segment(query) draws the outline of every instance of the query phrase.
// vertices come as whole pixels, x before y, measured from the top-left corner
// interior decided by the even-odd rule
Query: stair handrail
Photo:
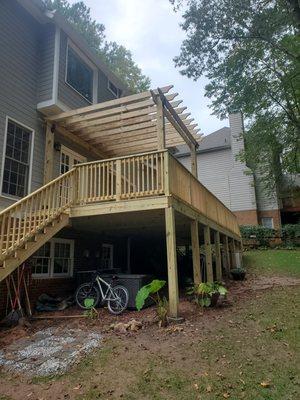
[[[72,169],[52,180],[26,196],[22,198],[0,212],[0,257],[8,254],[15,250],[17,246],[37,230],[42,229],[46,224],[50,222],[73,203],[76,195],[76,180],[72,183],[72,176],[75,176],[75,168]],[[45,193],[44,199],[41,194]]]

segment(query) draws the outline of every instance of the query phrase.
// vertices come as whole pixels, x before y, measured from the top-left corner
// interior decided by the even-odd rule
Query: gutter
[[[231,149],[231,145],[226,145],[222,146],[214,147],[207,149],[200,150],[196,150],[196,154],[200,154],[207,153],[211,152],[216,151],[227,149]],[[191,153],[188,150],[187,152],[178,154],[175,153],[174,155],[176,158],[180,158],[188,156],[190,156]]]

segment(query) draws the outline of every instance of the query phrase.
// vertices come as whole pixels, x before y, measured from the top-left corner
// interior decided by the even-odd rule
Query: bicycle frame
[[[112,300],[116,300],[117,298],[113,292],[111,284],[108,283],[98,275],[97,275],[95,279],[96,283],[97,282],[102,298],[102,302],[105,301]],[[106,292],[104,294],[104,290],[102,288],[102,287],[101,283],[107,286]]]

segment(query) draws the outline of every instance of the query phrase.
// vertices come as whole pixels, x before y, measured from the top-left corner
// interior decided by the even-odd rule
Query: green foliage
[[[212,303],[212,297],[217,294],[225,296],[227,294],[228,290],[223,286],[217,282],[207,283],[202,282],[198,285],[195,285],[188,289],[187,292],[188,295],[193,295],[196,303],[203,307],[209,307]]]
[[[83,1],[78,1],[72,4],[65,0],[44,0],[46,7],[51,10],[56,10],[65,17],[68,22],[84,37],[92,49],[94,50],[129,89],[134,92],[140,92],[148,89],[150,85],[150,79],[141,73],[143,72],[134,61],[131,52],[123,46],[119,45],[115,42],[108,42],[105,38],[105,26],[92,19],[90,12],[90,8],[85,5]]]
[[[165,286],[166,282],[167,281],[161,280],[157,280],[155,279],[150,283],[142,287],[138,292],[136,296],[136,307],[139,312],[142,309],[144,305],[146,300],[150,297],[153,298],[149,295],[158,293],[159,290]],[[157,302],[154,297],[154,299],[153,300]]]
[[[296,224],[287,224],[282,226],[280,230],[273,229],[264,227],[260,225],[248,225],[240,226],[240,231],[244,239],[257,239],[259,246],[269,246],[269,240],[277,236],[281,236],[282,241],[283,241],[285,246],[293,246],[297,245],[297,241],[300,237],[300,223]]]
[[[84,305],[86,309],[88,310],[84,311],[84,315],[91,319],[94,319],[98,317],[98,313],[94,306],[95,304],[94,299],[90,298],[86,298],[84,301]]]
[[[168,302],[166,298],[166,297],[161,298],[158,299],[157,308],[157,314],[160,326],[165,327],[167,324],[168,305]]]
[[[300,138],[300,49],[299,20],[290,1],[277,0],[273,1],[249,0],[169,0],[176,6],[184,5],[182,29],[188,34],[181,47],[181,54],[175,58],[175,65],[180,68],[182,74],[196,80],[204,75],[210,80],[206,88],[206,96],[211,99],[212,112],[223,119],[230,112],[242,110],[246,119],[248,129],[245,137],[246,153],[241,155],[256,172],[268,192],[274,189],[274,182],[281,184],[283,173],[293,174],[299,172]]]

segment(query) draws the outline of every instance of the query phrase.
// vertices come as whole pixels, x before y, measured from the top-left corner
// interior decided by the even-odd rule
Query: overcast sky
[[[225,120],[221,121],[211,115],[208,106],[209,100],[204,97],[204,87],[207,81],[203,78],[196,82],[181,75],[174,65],[173,58],[179,54],[181,43],[185,36],[179,25],[181,18],[179,13],[175,13],[168,0],[83,0],[91,10],[92,17],[105,25],[107,39],[123,45],[133,52],[134,59],[146,75],[150,77],[152,88],[173,84],[175,91],[179,93],[181,99],[198,124],[203,134],[207,134],[229,124]]]

